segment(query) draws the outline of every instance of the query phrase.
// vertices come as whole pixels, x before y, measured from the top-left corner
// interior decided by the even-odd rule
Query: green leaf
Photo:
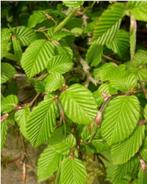
[[[14,76],[16,72],[15,68],[11,65],[7,63],[1,63],[1,73],[2,71],[1,76],[1,83],[5,83],[6,82]]]
[[[109,80],[114,76],[113,73],[114,75],[114,71],[115,73],[118,69],[117,65],[114,63],[107,63],[105,64],[100,67],[95,69],[94,71],[94,75],[95,79],[104,81]]]
[[[115,53],[117,54],[122,58],[126,55],[124,54],[128,52],[129,44],[129,34],[128,32],[123,30],[119,30],[116,34],[113,41],[108,43],[106,46],[110,49]]]
[[[64,153],[68,151],[69,149],[68,145],[63,142],[61,142],[61,143],[53,145],[49,145],[43,152],[40,156],[39,160],[38,161],[37,168],[37,172],[38,180],[41,181],[45,180],[54,173],[58,169],[60,160],[62,159]]]
[[[61,171],[60,182],[62,184],[85,184],[87,179],[87,176],[86,169],[81,160],[74,158],[75,159],[65,158],[62,163],[61,167]]]
[[[20,59],[22,55],[22,51],[21,47],[20,42],[15,36],[12,36],[12,40],[13,46],[14,55],[15,55],[18,61],[20,61]]]
[[[80,7],[83,3],[83,0],[78,1],[72,0],[74,1],[62,0],[64,5],[71,8],[76,8]]]
[[[122,141],[127,138],[128,138],[135,128],[138,122],[140,114],[140,105],[138,100],[136,96],[119,96],[110,101],[104,112],[102,124],[101,128],[102,134],[102,135],[109,145],[110,145],[121,142]]]
[[[9,124],[8,120],[6,120],[2,122],[1,125],[1,149],[3,149],[6,141],[8,128],[8,122]]]
[[[47,66],[48,63],[50,59],[54,54],[54,45],[50,42],[46,40],[36,40],[29,46],[23,54],[22,56],[21,63],[22,67],[25,71],[28,77],[30,78],[44,70]]]
[[[47,98],[41,102],[40,102],[38,106],[34,107],[34,108],[30,114],[26,126],[28,137],[33,146],[40,146],[38,145],[47,143],[50,137],[54,130],[56,125],[57,109],[56,105],[54,101],[53,97],[49,97],[51,98]]]
[[[29,18],[28,23],[28,27],[32,28],[36,26],[37,24],[41,23],[47,19],[47,17],[45,15],[46,12],[41,10],[42,11],[38,10],[40,11],[34,11],[33,13]]]
[[[68,56],[66,52],[66,55],[65,53],[63,54],[57,55],[51,58],[49,62],[48,63],[47,68],[49,73],[52,72],[57,72],[61,74],[63,74],[67,72],[72,69],[73,63],[71,61],[71,57]]]
[[[91,92],[83,86],[79,84],[75,84],[71,86],[65,91],[64,91],[60,97],[60,98],[64,111],[68,118],[69,118],[74,122],[80,124],[88,124],[93,121],[95,117],[97,112],[97,108],[95,100]]]
[[[31,29],[24,26],[20,26],[12,28],[13,33],[19,41],[22,46],[27,46],[31,44],[31,43],[37,39],[37,36],[35,32]]]
[[[5,40],[3,41],[2,39],[1,44],[1,58],[2,58],[6,57],[8,53],[10,50],[10,42],[7,41],[9,40]]]
[[[95,43],[91,45],[88,50],[86,56],[86,61],[92,66],[97,66],[101,61],[103,53],[103,47],[96,43]]]
[[[147,103],[144,109],[144,115],[145,119],[147,119]]]
[[[45,81],[45,91],[50,92],[51,92],[55,91],[63,86],[64,82],[64,77],[59,73],[52,73],[45,79],[44,83]]]
[[[2,42],[5,41],[10,41],[12,34],[10,30],[11,29],[5,28],[4,27],[1,31],[1,38]]]
[[[142,170],[143,169],[139,169],[138,178],[138,183],[136,184],[146,184],[147,180],[147,172]]]
[[[135,74],[131,74],[126,71],[122,72],[121,72],[118,67],[118,71],[114,74],[116,74],[115,77],[110,80],[110,83],[111,87],[112,87],[120,91],[124,91],[125,92],[133,90],[136,86],[137,88],[137,76],[136,78]]]
[[[128,2],[128,5],[130,14],[134,16],[136,20],[143,21],[147,21],[147,3],[145,2],[137,1],[139,2],[132,1],[134,2]]]
[[[112,160],[114,164],[121,164],[125,163],[132,157],[136,154],[142,144],[142,143],[144,136],[145,126],[138,126],[128,139],[127,139],[120,143],[112,146],[111,150],[111,154]]]
[[[146,50],[142,50],[140,49],[138,50],[137,50],[136,54],[135,54],[133,62],[137,65],[140,65],[147,64],[147,51]]]
[[[15,120],[17,123],[19,127],[20,131],[25,138],[28,139],[28,137],[26,129],[26,125],[30,112],[30,111],[29,107],[25,107],[24,109],[18,110],[15,114]]]
[[[4,97],[2,99],[2,104],[0,105],[2,105],[1,109],[3,113],[7,113],[11,111],[16,108],[17,104],[18,104],[18,100],[17,96],[13,95],[8,95],[10,96]]]
[[[140,152],[142,159],[147,162],[147,138],[145,138],[144,143]]]
[[[100,153],[109,149],[109,148],[105,141],[104,140],[99,138],[100,139],[95,139],[92,141],[92,145],[95,147],[96,151],[96,153]]]
[[[133,158],[126,163],[125,164],[117,165],[112,165],[112,162],[109,167],[108,165],[107,172],[107,176],[108,180],[109,180],[114,184],[128,184],[131,179],[131,178],[137,169],[139,164],[139,160],[135,157],[136,158]]]
[[[114,3],[113,5],[109,6],[109,8],[103,12],[103,13],[98,20],[98,21],[95,27],[94,31],[94,35],[93,40],[95,40],[97,44],[103,45],[112,41],[114,38],[120,26],[121,20],[124,15],[125,8],[125,4],[121,3]]]

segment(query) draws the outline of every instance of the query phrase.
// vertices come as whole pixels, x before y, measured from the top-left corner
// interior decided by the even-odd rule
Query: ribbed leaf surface
[[[135,173],[135,170],[137,170],[139,164],[139,160],[135,157],[136,158],[133,158],[126,163],[125,164],[117,165],[112,165],[112,164],[108,167],[107,171],[107,175],[108,179],[109,180],[114,184],[128,184],[129,180],[133,173]]]
[[[143,126],[138,126],[129,138],[125,140],[119,144],[115,144],[117,145],[112,146],[111,153],[112,160],[114,164],[121,164],[125,163],[132,157],[136,154],[142,144],[142,143],[144,136],[145,127]]]
[[[63,86],[64,82],[64,77],[59,73],[51,73],[45,80],[45,91],[46,91],[50,92],[55,91]]]
[[[31,29],[23,26],[18,26],[20,27],[16,27],[12,29],[14,33],[14,34],[16,37],[20,42],[22,46],[27,46],[37,39],[36,33]]]
[[[88,124],[93,121],[95,117],[97,112],[97,108],[95,100],[91,92],[83,86],[79,84],[75,84],[71,86],[63,93],[62,94],[60,98],[62,105],[66,115],[70,118],[73,122],[81,124]]]
[[[108,48],[112,49],[114,53],[118,54],[119,56],[123,58],[125,54],[126,53],[127,53],[129,46],[129,33],[123,30],[119,30],[116,34],[116,36],[115,36],[113,41],[108,43],[107,46]]]
[[[18,104],[18,100],[17,96],[13,95],[9,95],[6,97],[2,97],[1,106],[2,104],[1,109],[1,111],[4,113],[9,112],[16,108],[17,104]]]
[[[60,184],[85,184],[86,182],[87,176],[86,169],[82,162],[82,161],[79,160],[75,158],[76,159],[65,158],[62,163],[61,168]]]
[[[136,1],[131,1],[133,2],[128,2],[129,12],[130,10],[131,15],[133,15],[134,16],[136,20],[145,21],[147,21],[147,3],[142,1],[143,2],[139,1],[138,2]]]
[[[1,83],[5,83],[6,82],[13,77],[16,72],[15,68],[11,65],[7,63],[1,63]]]
[[[103,53],[103,47],[96,43],[95,43],[91,45],[88,50],[86,56],[86,61],[92,66],[97,66],[101,61],[101,60]]]
[[[34,11],[33,13],[29,18],[28,23],[28,27],[32,28],[36,26],[37,24],[41,23],[45,20],[46,20],[45,12],[46,13],[45,11]]]
[[[22,56],[21,63],[22,67],[25,71],[28,77],[30,77],[30,78],[42,71],[46,68],[49,60],[54,54],[54,47],[52,43],[51,45],[51,42],[44,40],[36,40],[29,46],[23,54]]]
[[[96,42],[102,45],[103,45],[112,41],[118,30],[121,22],[121,20],[124,15],[125,7],[125,5],[121,3],[116,3],[112,5],[105,11],[104,12],[99,19],[95,27],[94,34],[94,38],[92,39],[96,40]]]
[[[17,123],[19,127],[20,131],[25,138],[28,139],[26,128],[26,124],[30,113],[30,109],[27,107],[23,108],[25,109],[18,110],[15,114],[15,120]]]
[[[30,114],[26,127],[27,131],[28,137],[30,141],[34,146],[38,146],[38,145],[46,143],[51,135],[55,128],[56,123],[57,109],[56,105],[52,98],[48,98],[44,100],[37,106],[36,106]]]
[[[72,0],[74,1],[62,0],[65,5],[65,6],[73,8],[78,8],[79,7],[83,4],[83,0],[77,1],[76,1]]]
[[[37,172],[38,180],[41,181],[46,180],[50,176],[57,170],[59,166],[59,162],[61,159],[64,153],[65,152],[70,148],[64,143],[58,143],[60,144],[50,145],[43,151],[43,152],[40,156],[39,160],[38,161],[37,168]]]
[[[133,96],[119,96],[110,101],[104,113],[101,129],[102,133],[102,135],[109,145],[114,144],[122,141],[128,137],[129,137],[135,128],[138,122],[140,114],[140,106],[137,97]]]
[[[6,141],[7,136],[8,124],[8,120],[6,120],[2,122],[1,127],[1,149],[3,149]]]
[[[47,66],[48,72],[57,72],[63,74],[67,72],[71,69],[73,64],[71,60],[71,56],[70,58],[67,53],[65,54],[64,52],[63,54],[57,55],[51,58]]]

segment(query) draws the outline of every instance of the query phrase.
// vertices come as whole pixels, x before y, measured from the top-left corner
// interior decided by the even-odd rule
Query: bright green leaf
[[[79,84],[75,84],[71,86],[70,86],[67,90],[63,92],[60,98],[65,114],[70,118],[73,122],[81,124],[88,124],[93,121],[95,117],[97,112],[97,108],[95,100],[91,92],[83,86]]]

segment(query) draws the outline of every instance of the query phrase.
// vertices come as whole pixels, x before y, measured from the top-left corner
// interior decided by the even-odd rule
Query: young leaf
[[[66,52],[66,56],[64,52],[63,54],[58,55],[57,55],[51,58],[48,63],[47,67],[49,74],[50,72],[54,73],[52,72],[57,72],[61,74],[63,74],[67,72],[72,68],[73,64],[71,61],[71,59]]]
[[[138,65],[142,65],[147,64],[147,51],[146,50],[142,50],[141,49],[137,50],[137,52],[135,54],[133,62],[137,65],[140,66]]]
[[[106,46],[110,49],[115,53],[118,54],[122,59],[128,51],[129,45],[129,34],[128,32],[123,30],[119,30],[116,34],[113,41],[108,43]]]
[[[142,170],[143,169],[139,169],[138,178],[138,183],[136,184],[146,184],[147,180],[147,172]]]
[[[45,13],[47,12],[43,11],[34,11],[33,13],[29,18],[28,23],[28,27],[32,28],[36,26],[37,24],[41,23],[48,18],[45,16]]]
[[[35,32],[31,29],[24,26],[17,26],[19,27],[15,27],[11,30],[13,31],[13,35],[15,35],[18,40],[19,40],[21,45],[23,46],[27,46],[31,44],[31,43],[37,39],[37,36]]]
[[[46,68],[50,58],[54,55],[54,45],[50,42],[46,40],[36,40],[29,46],[23,54],[22,56],[21,63],[22,67],[25,71],[28,77],[30,78],[42,71]]]
[[[94,75],[95,79],[104,81],[109,80],[113,77],[111,76],[114,76],[114,72],[118,70],[118,66],[114,63],[107,63],[105,64],[100,67],[95,69],[94,71]]]
[[[15,114],[15,120],[17,123],[20,129],[20,131],[25,138],[28,139],[26,128],[26,124],[30,113],[30,109],[27,107],[23,108],[25,109],[18,110]]]
[[[74,122],[80,124],[88,124],[93,121],[95,117],[97,112],[97,108],[95,100],[91,92],[83,86],[79,84],[75,84],[71,86],[65,91],[64,91],[60,97],[61,102],[66,115]]]
[[[52,73],[45,79],[44,83],[45,81],[45,91],[50,92],[55,91],[63,86],[64,82],[64,77],[59,73]]]
[[[94,35],[93,40],[96,40],[96,43],[103,45],[112,41],[114,38],[120,26],[121,20],[124,15],[125,9],[125,5],[121,3],[115,3],[112,5],[105,11],[103,13],[100,17],[95,27],[94,31]]]
[[[5,83],[6,82],[10,79],[15,75],[16,71],[14,67],[8,63],[1,63],[1,73],[2,71],[1,76],[1,83]]]
[[[123,72],[120,71],[118,67],[118,71],[115,73],[114,78],[113,77],[110,81],[111,88],[112,87],[117,90],[127,92],[127,91],[131,91],[133,89],[137,86],[137,76],[136,78],[135,74],[132,74],[125,71]]]
[[[10,30],[11,29],[5,28],[4,27],[1,31],[1,38],[2,42],[5,41],[10,41],[12,34]]]
[[[2,97],[2,109],[1,109],[3,113],[9,112],[16,108],[17,104],[18,104],[18,100],[17,96],[13,95],[10,95],[6,97]]]
[[[106,108],[106,109],[103,116],[102,126],[101,127],[102,135],[109,145],[110,145],[121,142],[122,141],[127,138],[128,138],[135,128],[138,122],[140,114],[140,105],[138,100],[136,96],[119,96],[110,101],[110,102]]]
[[[16,56],[18,62],[19,60],[20,62],[20,59],[22,55],[22,49],[21,48],[20,41],[18,39],[17,40],[15,36],[12,36],[12,40],[13,46],[14,55]]]
[[[130,12],[130,14],[134,16],[136,20],[145,21],[147,21],[147,3],[145,2],[137,1],[139,2],[135,1],[130,1],[132,2],[128,2],[128,8]]]
[[[112,162],[110,166],[108,166],[107,171],[107,176],[108,180],[109,180],[114,184],[128,184],[128,183],[131,179],[131,177],[135,172],[137,169],[139,164],[139,160],[135,157],[134,159],[134,157],[126,163],[125,164],[117,165],[112,165]]]
[[[142,144],[143,139],[144,137],[144,133],[145,129],[144,125],[142,126],[138,126],[128,139],[127,139],[122,142],[118,144],[113,145],[111,150],[111,154],[112,160],[114,164],[122,164],[127,162],[130,158],[134,156],[139,149]]]
[[[85,184],[87,179],[87,176],[86,169],[81,160],[74,158],[75,159],[66,158],[62,161],[61,170],[60,183],[63,184]]]
[[[57,108],[52,96],[51,98],[46,98],[46,99],[39,103],[39,105],[34,108],[32,112],[31,112],[27,122],[26,126],[28,137],[33,146],[39,146],[40,144],[44,144],[48,142],[49,138],[53,132],[55,128],[56,122],[57,112]]]
[[[62,0],[65,5],[66,6],[72,8],[76,8],[80,7],[83,3],[83,0],[78,1],[74,1]]]
[[[43,152],[40,156],[39,160],[38,161],[37,168],[37,172],[38,180],[41,181],[45,180],[51,176],[56,170],[57,172],[58,166],[59,168],[59,163],[60,161],[63,156],[63,154],[69,150],[69,147],[64,142],[60,142],[62,143],[51,145],[49,145]]]
[[[7,133],[8,129],[8,125],[9,121],[7,120],[6,120],[2,122],[1,127],[1,148],[2,150],[4,146],[6,141]]]
[[[97,66],[101,61],[101,60],[103,53],[103,47],[99,45],[96,43],[95,43],[91,45],[87,52],[86,57],[86,61],[92,66]]]

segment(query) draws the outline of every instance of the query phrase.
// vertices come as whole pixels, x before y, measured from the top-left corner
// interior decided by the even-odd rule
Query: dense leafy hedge
[[[1,81],[2,85],[2,141],[1,146],[3,149],[10,126],[18,127],[25,139],[35,147],[42,145],[46,147],[38,158],[37,169],[37,176],[39,181],[45,180],[56,173],[56,179],[55,183],[66,184],[91,184],[103,177],[102,184],[106,180],[113,184],[145,184],[147,181],[147,140],[146,136],[147,110],[146,100],[147,96],[147,52],[145,48],[146,43],[138,40],[139,29],[145,29],[147,18],[147,2],[117,2],[111,3],[81,2],[74,2],[64,1],[63,3],[57,2],[49,7],[37,9],[31,13],[29,12],[27,4],[21,5],[18,12],[20,13],[17,18],[7,14],[7,19],[2,25],[2,65],[1,63],[2,73]],[[99,164],[95,168],[92,164],[93,175],[90,174],[88,160],[89,156]],[[4,18],[6,12],[2,12],[2,21]],[[26,18],[28,14],[30,14],[28,20]]]

